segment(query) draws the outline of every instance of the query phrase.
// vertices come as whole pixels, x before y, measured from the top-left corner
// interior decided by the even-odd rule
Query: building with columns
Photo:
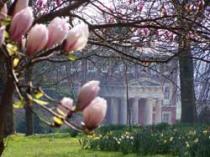
[[[179,94],[177,88],[178,76],[177,72],[178,66],[176,61],[163,64],[158,64],[150,65],[152,69],[137,64],[133,64],[129,62],[125,62],[119,59],[91,57],[92,58],[69,63],[58,63],[63,65],[58,68],[54,68],[52,72],[46,78],[51,78],[52,82],[59,82],[55,91],[58,93],[67,93],[68,97],[70,92],[73,98],[74,97],[79,88],[86,82],[90,80],[99,80],[101,83],[101,90],[99,96],[104,97],[108,103],[108,109],[106,118],[104,123],[109,124],[131,124],[146,125],[157,124],[163,122],[171,124],[175,123],[177,118],[177,105],[179,102]],[[41,80],[46,79],[41,77]],[[57,76],[54,79],[53,76]],[[48,79],[45,81],[49,82]]]
[[[163,88],[159,82],[148,78],[143,78],[136,80],[128,82],[128,89],[124,85],[118,86],[102,86],[100,95],[106,98],[108,102],[108,109],[106,118],[105,123],[110,124],[129,124],[127,123],[134,124],[147,125],[158,124],[162,122],[166,122],[167,123],[172,124],[176,122],[176,106],[172,105],[167,105],[168,101],[166,96],[164,96],[164,92]],[[128,91],[128,98],[127,95],[127,89]],[[170,99],[170,92],[169,97]],[[167,91],[167,87],[166,88]]]
[[[103,62],[98,59],[98,60],[93,63],[89,61],[85,60],[72,65],[68,67],[70,65],[65,66],[65,71],[68,71],[70,77],[72,78],[69,81],[72,86],[71,89],[75,89],[76,92],[80,86],[89,80],[100,80],[101,84],[100,96],[105,98],[108,103],[108,109],[106,118],[104,123],[109,124],[131,124],[146,125],[157,124],[162,122],[172,124],[176,122],[177,109],[177,105],[179,101],[176,83],[177,81],[177,71],[174,71],[173,74],[167,69],[175,69],[173,65],[169,64],[157,65],[156,70],[159,72],[154,72],[154,70],[149,70],[138,65],[132,64],[127,65],[128,70],[125,76],[125,65],[121,62],[108,62],[110,61]],[[125,83],[125,77],[127,77],[128,81],[127,86]],[[107,62],[109,63],[107,66]]]

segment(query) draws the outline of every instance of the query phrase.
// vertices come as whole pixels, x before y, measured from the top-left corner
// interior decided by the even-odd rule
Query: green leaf
[[[78,59],[78,58],[75,54],[69,53],[71,54],[67,54],[69,55],[67,56],[70,61],[74,61]]]
[[[34,98],[30,95],[28,95],[28,98],[35,103],[41,105],[45,105],[49,104],[49,102],[41,100],[42,99],[38,99]]]
[[[49,102],[38,99],[35,99],[34,97],[33,101],[38,104],[41,105],[45,105],[49,104]]]
[[[13,105],[14,108],[18,109],[22,109],[24,106],[24,101],[22,100],[18,100],[20,101],[16,101]]]
[[[14,58],[12,63],[14,64],[12,64],[14,68],[17,67],[18,63],[19,63],[20,59],[16,57],[17,58]]]
[[[10,56],[12,56],[16,54],[17,54],[18,48],[16,45],[11,44],[7,44],[6,47],[8,52]]]
[[[11,18],[9,16],[5,18],[1,21],[1,25],[8,26],[11,22]]]
[[[53,117],[53,119],[54,123],[58,125],[59,126],[63,125],[63,123],[64,123],[62,119],[57,117]]]
[[[44,96],[44,93],[41,91],[39,91],[35,93],[34,97],[37,99],[39,99]]]
[[[3,34],[4,38],[9,38],[9,33],[6,31],[5,30]]]

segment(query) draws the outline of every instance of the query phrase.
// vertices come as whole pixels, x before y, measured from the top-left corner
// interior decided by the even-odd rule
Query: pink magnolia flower
[[[32,10],[32,8],[28,7],[24,9],[19,12],[13,17],[10,28],[9,33],[10,31],[11,39],[17,42],[21,42],[20,41],[23,35],[25,35],[25,33],[29,30],[32,25],[34,18]]]
[[[26,43],[26,51],[28,55],[28,56],[32,56],[37,52],[43,50],[43,49],[46,45],[48,40],[48,30],[46,26],[42,24],[35,24],[37,25],[33,26],[28,35]]]
[[[205,1],[203,0],[199,0],[197,3],[197,4],[200,10],[201,9],[204,7],[205,3]]]
[[[71,98],[65,97],[60,101],[60,104],[64,107],[69,110],[72,110],[73,106],[73,100]]]
[[[92,100],[90,104],[83,110],[84,124],[86,129],[87,128],[88,130],[92,130],[98,127],[99,125],[104,119],[106,115],[107,108],[107,104],[106,100],[100,97],[96,97],[96,98]]]
[[[58,6],[61,5],[61,0],[56,0],[56,3]]]
[[[73,111],[73,100],[71,98],[65,97],[60,101],[60,103],[57,108],[58,113],[62,114],[64,117],[71,116],[71,115]]]
[[[7,17],[8,9],[6,4],[4,4],[4,5],[0,12],[0,20],[5,19],[3,18]]]
[[[14,15],[23,9],[27,8],[28,6],[29,0],[17,0],[16,5],[15,3],[15,8],[13,14]]]
[[[100,82],[98,81],[92,80],[94,81],[90,81],[83,85],[79,92],[77,104],[77,108],[76,109],[80,111],[81,111],[86,107],[87,107],[92,100],[96,97],[99,92],[100,88],[99,86]]]
[[[167,16],[167,11],[165,5],[163,4],[160,11],[162,11],[160,13],[161,17]]]
[[[150,35],[150,30],[147,28],[139,28],[137,31],[137,32],[140,36],[147,37]]]
[[[47,4],[47,0],[37,0],[36,3],[36,5],[39,7],[37,8],[41,8]]]
[[[68,52],[77,51],[82,49],[86,46],[88,39],[89,34],[88,25],[84,24],[80,24],[76,26],[71,29],[68,34],[67,37],[64,47],[64,50]]]
[[[65,38],[69,30],[69,26],[67,22],[64,18],[57,17],[53,19],[50,23],[48,27],[49,35],[49,39],[47,44],[47,48],[52,48],[54,45],[61,44]]]
[[[142,12],[141,11],[143,10],[144,6],[144,2],[141,2],[137,7],[138,11]]]

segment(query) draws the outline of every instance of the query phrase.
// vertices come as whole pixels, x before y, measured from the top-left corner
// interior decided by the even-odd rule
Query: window
[[[88,72],[96,72],[96,68],[94,64],[90,62],[87,63],[87,68]]]
[[[125,69],[123,64],[120,64],[116,65],[115,71],[116,73],[120,73],[124,72]]]
[[[165,87],[164,96],[165,99],[170,99],[170,89],[167,85],[167,87]]]
[[[169,112],[163,112],[162,115],[162,122],[170,124],[171,122],[171,113]]]
[[[104,65],[101,65],[101,71],[105,73],[109,72],[108,71],[108,65],[109,67],[108,63],[104,63]]]
[[[82,66],[80,61],[76,62],[75,62],[71,64],[71,72],[76,72],[81,71],[81,66]]]

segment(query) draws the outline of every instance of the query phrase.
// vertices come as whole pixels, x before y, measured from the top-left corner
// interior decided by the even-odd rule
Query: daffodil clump
[[[170,154],[175,156],[190,157],[210,157],[210,127],[207,125],[198,125],[194,126],[178,125],[172,126],[161,124],[157,126],[143,127],[127,128],[125,127],[122,129],[121,125],[119,130],[116,129],[105,132],[103,131],[109,129],[103,129],[95,134],[91,135],[87,137],[83,137],[79,140],[84,149],[91,149],[107,151],[119,151],[125,153],[125,154],[130,153],[136,153],[141,155],[154,154]],[[104,128],[109,128],[108,126]]]

